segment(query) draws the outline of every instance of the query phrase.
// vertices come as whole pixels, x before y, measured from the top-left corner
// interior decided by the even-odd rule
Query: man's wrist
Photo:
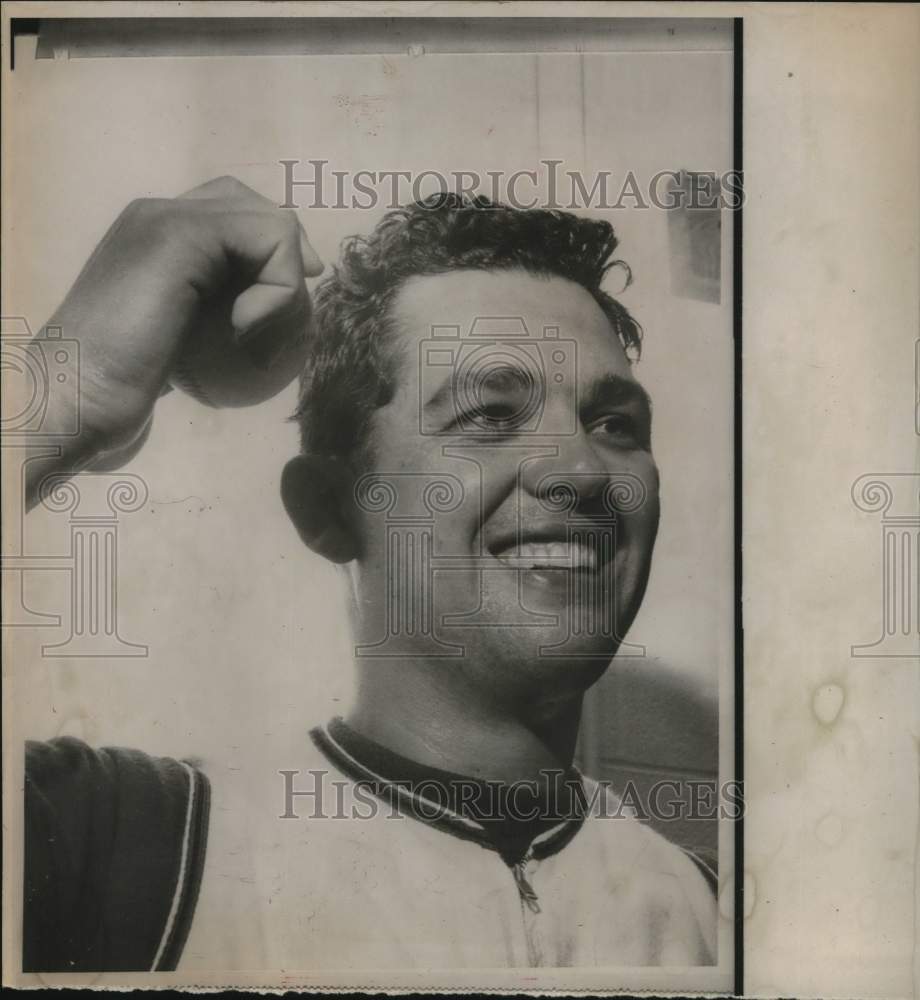
[[[27,460],[25,485],[27,506],[30,510],[42,499],[43,484],[52,476],[72,476],[91,465],[104,447],[103,435],[87,417],[78,353],[57,348],[53,339],[45,337],[43,332],[28,347],[39,356],[37,369],[41,372],[45,354],[55,348],[61,356],[55,359],[54,376],[37,388],[44,393],[39,422],[29,437],[26,447]]]

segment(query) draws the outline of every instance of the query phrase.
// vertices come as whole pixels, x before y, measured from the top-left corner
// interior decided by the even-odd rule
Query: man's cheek
[[[477,548],[481,518],[481,507],[478,493],[472,490],[464,483],[462,500],[456,509],[439,515],[433,522],[432,545],[434,557],[458,559],[481,555]]]
[[[628,534],[633,545],[639,548],[645,557],[650,557],[657,537],[660,518],[660,509],[657,494],[647,499],[642,509],[629,518],[627,524]]]
[[[643,452],[631,471],[636,481],[635,497],[630,514],[643,524],[644,530],[651,532],[653,541],[656,532],[660,515],[660,477],[658,467],[650,453]]]
[[[480,468],[472,462],[451,459],[443,466],[444,474],[449,476],[455,500],[450,509],[438,514],[434,521],[433,546],[435,555],[449,557],[464,557],[484,555],[477,547],[481,541],[481,529],[485,516],[486,505]]]
[[[635,493],[632,509],[625,508],[617,516],[616,543],[622,557],[626,557],[633,571],[640,574],[646,571],[653,552],[660,521],[660,503],[657,485],[657,476],[649,475],[636,480],[642,484],[642,488]]]

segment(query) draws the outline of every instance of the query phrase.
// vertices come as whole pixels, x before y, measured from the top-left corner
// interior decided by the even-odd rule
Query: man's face
[[[362,555],[352,567],[359,655],[386,655],[433,664],[500,697],[521,698],[534,687],[561,693],[586,687],[604,671],[637,611],[645,589],[658,522],[658,477],[650,446],[650,408],[607,317],[587,291],[568,280],[515,271],[457,271],[412,279],[401,289],[392,308],[400,380],[392,402],[377,411],[373,429],[374,473],[358,486]]]

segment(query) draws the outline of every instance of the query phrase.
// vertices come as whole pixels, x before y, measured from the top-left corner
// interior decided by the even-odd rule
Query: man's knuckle
[[[172,203],[169,199],[149,198],[139,198],[130,202],[123,212],[122,217],[127,225],[140,232],[146,237],[152,239],[161,234],[169,224]]]
[[[156,200],[144,198],[137,198],[129,202],[122,213],[123,217],[130,220],[147,218],[152,210],[152,203]]]
[[[215,179],[214,183],[220,190],[224,197],[235,198],[242,198],[251,199],[254,194],[253,190],[235,176],[229,174],[225,174]]]

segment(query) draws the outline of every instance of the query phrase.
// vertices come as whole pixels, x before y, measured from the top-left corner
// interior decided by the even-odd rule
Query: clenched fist
[[[66,454],[57,460],[41,459],[29,463],[27,489],[34,504],[39,480],[52,472],[69,473],[102,463],[110,467],[127,460],[144,442],[155,402],[170,382],[212,402],[234,405],[266,398],[291,380],[300,361],[311,306],[303,279],[321,274],[323,267],[295,213],[281,209],[234,178],[223,176],[174,199],[141,199],[131,203],[119,216],[88,260],[67,297],[48,323],[79,342],[80,435],[65,445]],[[72,397],[56,396],[52,385],[44,431],[73,426]],[[282,381],[253,386],[252,398],[246,398],[246,366],[256,373],[269,371],[283,354]],[[215,398],[211,387],[231,386],[226,399]]]

